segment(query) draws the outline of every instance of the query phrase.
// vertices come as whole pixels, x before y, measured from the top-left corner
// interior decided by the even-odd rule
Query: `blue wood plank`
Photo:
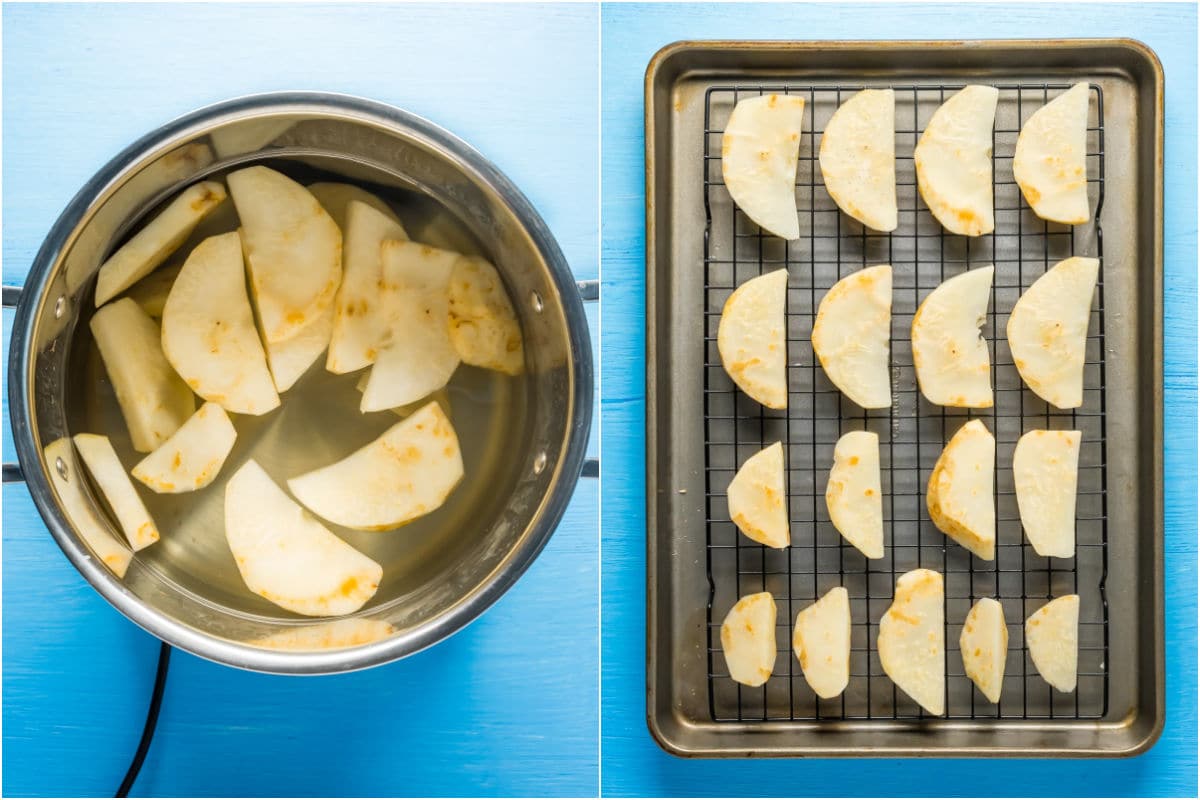
[[[5,283],[21,282],[42,238],[76,189],[106,160],[143,132],[196,107],[245,93],[300,88],[346,92],[388,102],[426,116],[472,143],[513,179],[544,215],[579,279],[598,277],[598,19],[596,7],[555,5],[221,5],[6,6],[3,10],[3,275]],[[403,662],[343,677],[296,679],[242,673],[181,654],[174,659],[158,733],[136,793],[181,796],[593,795],[597,790],[598,580],[598,483],[583,481],[559,530],[525,577],[481,619],[445,643]],[[23,487],[3,489],[3,795],[108,796],[117,786],[140,734],[156,653],[156,643],[113,610],[80,579],[49,537]],[[12,459],[5,390],[4,458]],[[597,308],[588,309],[594,343],[598,345]],[[5,346],[12,314],[4,312]]]
[[[811,795],[856,796],[987,794],[1019,796],[1197,796],[1196,599],[1196,294],[1196,10],[1186,5],[976,5],[894,4],[730,5],[605,5],[602,16],[602,115],[603,411],[605,470],[602,516],[603,591],[603,793],[615,796]],[[814,760],[800,762],[682,761],[662,753],[651,740],[645,724],[644,389],[644,195],[641,79],[650,57],[663,45],[680,39],[973,38],[982,37],[1133,36],[1155,48],[1167,74],[1165,373],[1168,710],[1166,733],[1148,755],[1124,761],[863,761],[855,763]]]

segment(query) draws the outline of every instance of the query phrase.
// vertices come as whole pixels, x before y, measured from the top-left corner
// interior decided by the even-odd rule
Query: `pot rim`
[[[89,584],[129,620],[166,643],[204,659],[256,672],[306,675],[342,673],[372,667],[412,655],[444,639],[475,620],[504,594],[537,558],[561,520],[583,469],[593,412],[593,363],[588,325],[578,288],[555,238],[531,202],[493,163],[464,141],[426,119],[390,105],[347,94],[311,91],[285,91],[245,95],[203,107],[166,123],[123,149],[83,185],[54,223],[38,251],[28,273],[12,326],[8,370],[10,415],[15,449],[31,496],[56,543]],[[207,634],[170,618],[143,602],[95,558],[75,533],[56,500],[32,431],[29,372],[35,309],[43,304],[47,281],[64,248],[96,200],[135,163],[151,151],[182,143],[194,128],[207,127],[223,116],[243,118],[267,109],[275,113],[329,113],[380,126],[437,149],[473,175],[515,215],[544,259],[563,310],[570,347],[569,370],[571,413],[564,446],[547,491],[517,544],[483,581],[441,614],[417,627],[369,644],[329,651],[281,651],[253,647]]]

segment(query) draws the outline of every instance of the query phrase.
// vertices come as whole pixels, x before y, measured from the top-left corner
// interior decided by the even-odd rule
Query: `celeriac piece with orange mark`
[[[968,85],[950,97],[935,111],[914,150],[914,158],[918,187],[922,198],[940,224],[951,233],[973,237],[992,232],[994,228],[993,191],[992,134],[999,93],[993,86]]]
[[[718,347],[723,367],[737,385],[750,397],[768,408],[783,409],[787,407],[788,389],[786,354],[786,321],[785,317],[788,273],[785,268],[746,281],[732,293],[724,305],[718,327]]]
[[[1080,601],[1079,595],[1067,595],[1052,600],[1033,613],[1025,622],[1025,642],[1032,660],[1040,675],[1052,686],[1060,692],[1068,693],[1075,690],[1077,682],[1078,656],[1078,628]]]
[[[790,534],[787,507],[786,474],[783,446],[779,441],[748,458],[730,482],[727,491],[727,501],[730,517],[740,531],[753,541],[774,548],[786,548],[790,542]]]
[[[43,449],[45,463],[51,466],[47,473],[67,519],[95,556],[119,578],[124,578],[133,553],[111,533],[111,526],[98,515],[97,507],[84,491],[81,476],[74,467],[79,464],[72,451],[71,440],[66,436],[53,441]]]
[[[1087,136],[1090,88],[1087,82],[1080,82],[1033,113],[1022,127],[1017,140],[1012,164],[1013,174],[1026,200],[1038,216],[1049,221],[1072,225],[1085,223],[1090,217],[1086,172]]]
[[[835,587],[815,602],[798,613],[793,634],[793,649],[799,661],[806,681],[818,696],[825,699],[833,698],[843,692],[848,684],[851,641],[851,617],[848,592],[842,587]]]
[[[932,715],[945,714],[944,613],[944,591],[942,574],[926,569],[917,569],[901,575],[897,582],[893,601],[881,619],[877,644],[881,665],[885,672],[900,689]]]
[[[231,477],[225,489],[224,508],[226,537],[240,574],[249,590],[283,608],[305,616],[337,616],[356,612],[375,594],[382,576],[381,566],[337,537],[285,493],[255,461],[249,460]]]
[[[1044,557],[1071,558],[1075,555],[1076,500],[1081,431],[1033,430],[1022,435],[1016,445],[1013,456],[1014,487],[1023,530],[1035,552]]]
[[[232,449],[237,437],[236,431],[225,411],[220,405],[210,401],[206,403],[165,442],[139,462],[132,471],[133,477],[159,494],[179,494],[198,490],[207,486],[214,480]]]
[[[378,438],[340,461],[289,480],[288,485],[294,495],[304,506],[328,521],[358,530],[388,530],[433,511],[442,505],[463,476],[463,464],[457,436],[449,420],[435,401],[394,425]]]
[[[349,225],[349,206],[353,201],[366,204],[401,227],[402,235],[395,238],[402,239],[410,238],[392,208],[381,198],[356,185],[338,182],[319,182],[308,185],[308,189],[331,217],[342,231],[345,239]]]
[[[520,324],[503,282],[495,267],[488,260],[474,256],[462,256],[454,264],[448,287],[449,332],[452,343],[463,363],[493,370],[510,375],[520,375],[524,369],[524,349]]]
[[[332,306],[319,313],[317,318],[295,335],[285,341],[267,345],[266,351],[268,364],[276,387],[279,392],[285,392],[295,384],[318,360],[328,347],[334,324],[335,311]]]
[[[768,232],[787,240],[797,240],[800,235],[795,196],[795,184],[805,103],[802,97],[770,93],[766,95],[744,98],[735,105],[722,136],[722,177],[734,202],[751,220]]]
[[[960,636],[960,649],[966,674],[990,702],[998,703],[1001,697],[1009,637],[1002,606],[998,601],[990,598],[982,598],[973,605],[966,618]]]
[[[752,687],[761,686],[771,677],[776,659],[776,621],[777,611],[775,601],[768,591],[742,597],[727,614],[722,623],[720,634],[723,653],[731,679],[738,683]]]
[[[891,265],[876,265],[862,270],[843,278],[833,285],[820,302],[811,335],[812,346],[827,376],[847,398],[865,409],[886,408],[891,404],[891,379],[889,367],[889,344],[891,332],[892,270]]]
[[[893,89],[866,89],[858,92],[842,103],[825,126],[819,150],[819,164],[826,189],[841,210],[871,229],[884,232],[894,231],[899,226],[895,179],[895,101]]]
[[[931,519],[938,529],[982,559],[994,561],[996,530],[993,496],[994,478],[995,438],[977,418],[966,423],[955,433],[938,458],[927,486],[927,505]]]
[[[884,535],[878,434],[867,431],[851,431],[840,437],[834,448],[834,462],[829,475],[825,496],[830,518],[838,532],[867,558],[876,559],[884,557]]]
[[[73,437],[76,448],[117,519],[133,550],[138,551],[159,540],[160,535],[156,525],[115,451],[108,437],[96,434],[80,433]]]
[[[944,281],[923,300],[913,318],[911,333],[912,356],[920,390],[929,402],[937,405],[973,408],[985,408],[993,405],[990,371],[990,354],[981,330],[986,319],[994,270],[992,265],[972,269]]]

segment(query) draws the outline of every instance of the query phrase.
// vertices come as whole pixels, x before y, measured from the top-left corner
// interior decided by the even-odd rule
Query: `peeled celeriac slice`
[[[974,408],[992,407],[993,401],[990,374],[990,357],[987,344],[981,333],[990,299],[994,267],[990,265],[974,269],[944,281],[924,299],[913,318],[911,336],[913,360],[920,390],[929,402],[939,405]]]
[[[727,504],[731,519],[742,533],[755,542],[774,548],[785,548],[791,542],[787,506],[786,473],[782,443],[776,442],[750,457],[737,472],[727,488]]]
[[[795,184],[805,103],[802,97],[774,94],[741,99],[733,109],[722,137],[722,173],[724,182],[735,204],[753,221],[770,233],[788,240],[798,239],[800,235],[795,196]]]
[[[1027,201],[1038,216],[1047,220],[1071,225],[1082,224],[1089,219],[1086,166],[1087,134],[1089,106],[1089,84],[1080,82],[1036,111],[1022,127],[1017,140],[1012,166],[1014,177]]]
[[[1096,258],[1072,257],[1058,263],[1035,281],[1016,302],[1007,323],[1006,333],[1015,364],[1022,378],[1037,395],[1058,409],[1080,408],[1083,402],[1083,386],[1087,336],[1093,294],[1098,280],[1100,263]]]
[[[73,437],[76,448],[119,522],[123,531],[133,550],[137,551],[159,540],[160,536],[157,526],[146,508],[107,437],[101,435],[81,433]]]
[[[366,644],[389,637],[397,630],[384,620],[360,618],[344,618],[313,625],[285,629],[252,642],[256,646],[275,650],[294,651],[316,651],[349,648]]]
[[[258,334],[246,289],[241,240],[237,232],[208,237],[190,253],[171,289],[163,310],[162,325],[162,350],[173,368],[198,395],[236,413],[259,415],[277,408],[280,403]]]
[[[297,334],[285,341],[276,343],[268,343],[266,350],[267,360],[277,392],[284,392],[291,388],[312,366],[327,349],[334,325],[335,311],[330,307],[321,312],[319,316]]]
[[[161,319],[166,300],[175,281],[182,268],[183,264],[179,262],[161,267],[140,280],[125,292],[125,296],[132,299],[152,318]]]
[[[976,602],[969,611],[960,634],[960,649],[966,674],[990,702],[998,703],[1001,696],[1008,644],[1008,631],[1005,623],[1002,605],[994,599],[984,598]]]
[[[382,246],[385,240],[406,240],[407,236],[402,225],[392,216],[356,199],[350,199],[345,207],[344,266],[343,279],[335,300],[326,369],[336,374],[342,374],[360,369],[374,363],[380,342],[387,330],[389,321],[381,306],[380,286],[383,281]],[[328,186],[345,186],[341,184],[324,184]]]
[[[73,467],[79,463],[73,456],[71,441],[68,437],[62,437],[52,442],[44,448],[44,458],[49,467],[47,472],[67,518],[97,558],[119,578],[124,578],[132,557],[131,550],[122,545],[111,533],[109,525],[99,517],[91,500],[82,489],[81,475],[75,474]]]
[[[742,597],[727,614],[722,624],[720,634],[723,652],[731,679],[738,683],[752,687],[761,686],[771,677],[776,659],[776,603],[768,591]]]
[[[783,409],[787,407],[786,322],[785,316],[788,273],[785,268],[746,281],[732,293],[724,305],[718,328],[718,347],[723,366],[734,382],[750,397],[768,408]]]
[[[884,557],[882,501],[878,434],[866,431],[851,431],[840,437],[834,448],[834,462],[829,475],[825,496],[831,520],[841,535],[867,558],[880,558]]]
[[[215,129],[209,134],[214,149],[219,157],[226,158],[247,153],[255,153],[274,142],[297,122],[299,118],[260,118],[249,120],[240,120],[234,125]]]
[[[968,85],[945,101],[934,113],[914,150],[914,160],[919,191],[934,217],[951,233],[969,236],[979,236],[994,231],[992,159],[992,134],[999,92],[994,86]]]
[[[231,477],[225,489],[224,508],[226,537],[242,578],[250,590],[282,608],[307,616],[335,616],[356,612],[375,594],[382,576],[381,566],[337,537],[284,493],[255,461],[250,460]]]
[[[524,352],[521,328],[511,301],[496,268],[484,258],[463,255],[454,264],[448,288],[449,327],[450,339],[463,363],[494,370],[510,375],[520,375],[524,368]]]
[[[165,442],[136,465],[131,473],[135,478],[158,493],[176,494],[194,491],[208,486],[215,478],[232,449],[237,437],[237,433],[224,409],[214,402],[207,402]]]
[[[295,497],[307,508],[330,522],[361,530],[387,530],[433,511],[442,505],[463,476],[463,466],[457,436],[449,420],[435,401],[389,428],[382,436],[340,461],[289,480],[288,485]]]
[[[927,504],[931,519],[940,530],[979,557],[989,561],[995,559],[995,510],[993,499],[995,439],[980,420],[970,420],[958,430],[940,454],[928,483]]]
[[[393,413],[402,418],[406,418],[422,408],[431,401],[437,402],[443,412],[449,417],[453,416],[448,388],[444,387],[417,401],[390,409]],[[369,373],[363,372],[356,385],[356,391],[363,392],[369,379]]]
[[[296,335],[332,305],[342,276],[342,236],[338,226],[307,189],[279,172],[263,166],[253,166],[232,173],[226,178],[242,226],[241,231],[252,292],[267,349]]]
[[[822,135],[819,156],[820,167],[826,189],[841,210],[871,229],[886,232],[895,230],[898,224],[898,214],[895,181],[895,103],[893,90],[866,89],[857,93],[841,104],[828,122]]]
[[[812,346],[827,376],[849,399],[864,408],[887,408],[891,404],[889,360],[889,345],[891,330],[892,270],[890,265],[877,265],[840,279],[821,300],[811,334]]]
[[[1025,625],[1025,641],[1030,655],[1040,675],[1052,686],[1060,692],[1068,693],[1075,690],[1077,682],[1078,648],[1078,625],[1080,602],[1079,595],[1067,595],[1053,600],[1040,608],[1027,619]]]
[[[133,448],[139,452],[150,452],[167,440],[191,415],[195,408],[194,396],[186,384],[176,373],[163,354],[160,328],[132,299],[122,298],[99,309],[91,319],[90,327],[118,401],[132,441]]]
[[[389,409],[419,400],[447,384],[461,360],[450,338],[448,320],[448,285],[458,254],[409,241],[385,241],[382,247],[383,286],[379,298],[387,324],[362,398],[361,411],[368,412]]]
[[[105,261],[98,273],[95,300],[96,307],[101,306],[127,289],[162,263],[184,242],[195,227],[227,197],[224,185],[215,181],[204,181],[186,189],[152,220]]]
[[[314,196],[343,232],[344,236],[348,234],[349,220],[349,205],[354,202],[366,204],[399,226],[402,234],[393,238],[402,239],[410,238],[392,208],[382,199],[354,184],[335,182],[317,182],[306,187]]]
[[[1013,456],[1013,471],[1015,491],[1023,529],[1035,551],[1045,557],[1070,558],[1075,554],[1075,522],[1076,494],[1081,431],[1033,430],[1022,435],[1016,445]]]
[[[799,661],[806,681],[819,697],[828,699],[838,695],[848,686],[851,637],[851,619],[848,592],[842,587],[835,587],[814,603],[798,612],[793,635],[793,649]]]
[[[904,574],[898,579],[893,601],[881,620],[878,641],[878,651],[882,667],[897,686],[931,714],[938,715],[945,713],[944,614],[944,592],[942,574],[926,569],[917,569]]]

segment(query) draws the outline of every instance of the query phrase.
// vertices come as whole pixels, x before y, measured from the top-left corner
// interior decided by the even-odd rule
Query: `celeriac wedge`
[[[162,315],[166,300],[175,281],[183,266],[182,261],[160,267],[136,283],[124,295],[132,299],[152,318],[161,320]]]
[[[410,238],[392,208],[382,199],[354,184],[335,182],[319,182],[308,185],[308,189],[340,228],[345,236],[349,225],[349,207],[352,202],[363,203],[378,211],[400,227],[402,235],[394,238],[405,239]]]
[[[980,558],[989,561],[995,559],[995,507],[993,503],[995,439],[980,420],[974,419],[961,426],[940,454],[929,480],[927,491],[927,504],[931,519],[940,530]]]
[[[1033,613],[1025,622],[1025,642],[1032,660],[1040,675],[1052,686],[1060,692],[1068,693],[1075,690],[1077,682],[1078,648],[1078,625],[1080,602],[1079,595],[1067,595],[1052,600]]]
[[[891,403],[891,378],[889,368],[889,344],[891,332],[892,270],[890,265],[880,265],[867,268],[839,280],[821,300],[811,333],[812,346],[827,376],[851,401],[866,409],[887,408]]]
[[[926,569],[918,569],[906,573],[898,578],[893,601],[881,620],[877,645],[882,668],[898,687],[931,714],[940,715],[945,714],[944,613],[944,592],[942,574]]]
[[[720,634],[722,648],[731,679],[738,683],[752,687],[761,686],[771,677],[776,659],[776,605],[772,596],[768,591],[742,597],[727,614],[722,623]]]
[[[436,402],[431,403],[389,428],[383,435],[342,460],[289,480],[288,485],[295,497],[307,508],[330,522],[361,530],[387,530],[433,511],[441,506],[463,476],[463,466],[457,436],[452,425]]]
[[[222,406],[210,401],[206,403],[165,442],[136,465],[132,472],[134,477],[157,493],[179,494],[207,487],[215,478],[232,449],[237,437],[236,431]]]
[[[247,153],[255,153],[273,143],[298,122],[298,118],[276,118],[240,119],[235,125],[216,128],[209,135],[214,149],[219,157],[226,158]]]
[[[159,540],[160,536],[157,526],[146,508],[107,437],[101,435],[82,433],[73,437],[76,448],[116,517],[133,550],[138,551]]]
[[[319,651],[355,647],[384,639],[392,635],[396,629],[390,624],[383,620],[354,617],[333,620],[315,625],[285,628],[275,633],[251,642],[256,646],[275,650],[294,651]]]
[[[786,322],[785,315],[788,273],[785,268],[745,281],[732,293],[725,303],[718,326],[718,347],[723,366],[734,382],[750,397],[768,408],[783,409],[787,407]]]
[[[1093,296],[1099,274],[1100,261],[1094,258],[1073,257],[1059,262],[1036,280],[1016,301],[1005,329],[1014,362],[1023,380],[1041,398],[1060,409],[1078,408],[1082,405],[1087,336]]]
[[[258,334],[246,289],[241,240],[237,232],[207,238],[191,252],[172,287],[163,309],[162,324],[162,349],[170,364],[196,394],[235,413],[259,415],[277,408],[280,403]]]
[[[1081,431],[1033,430],[1022,435],[1016,445],[1013,456],[1013,471],[1015,491],[1023,529],[1035,551],[1043,557],[1072,558],[1075,554],[1075,515]]]
[[[45,462],[52,466],[47,471],[64,513],[71,522],[74,529],[89,547],[94,555],[120,579],[125,576],[132,557],[132,551],[123,545],[112,535],[110,525],[99,517],[91,500],[84,491],[81,477],[74,468],[79,462],[73,456],[71,440],[67,437],[62,437],[52,442],[44,448]]]
[[[330,307],[321,312],[319,316],[297,334],[286,341],[268,344],[266,350],[267,360],[276,389],[281,393],[287,391],[305,374],[327,349],[334,325],[335,311]]]
[[[104,262],[98,273],[94,304],[99,307],[126,290],[161,264],[184,242],[195,227],[224,201],[227,195],[225,187],[217,181],[205,181],[187,188],[164,209]]]
[[[791,542],[787,506],[786,473],[782,443],[775,442],[747,459],[730,482],[727,489],[727,504],[731,519],[742,533],[755,542],[774,548],[785,548]]]
[[[495,267],[484,258],[463,255],[454,264],[448,288],[449,331],[451,341],[463,363],[494,370],[510,375],[520,375],[524,369],[524,349],[520,324],[503,282]]]
[[[436,401],[448,418],[452,419],[453,415],[448,388],[444,387],[417,401],[390,409],[393,413],[402,418],[406,418],[432,401]],[[356,384],[356,391],[363,392],[369,379],[369,372],[363,372]]]
[[[987,344],[981,333],[990,299],[994,267],[990,265],[976,268],[944,281],[923,300],[913,318],[911,333],[912,356],[920,390],[929,402],[938,405],[973,408],[992,407],[993,401],[990,374],[990,356]]]
[[[1087,192],[1086,158],[1089,105],[1089,85],[1082,81],[1035,112],[1023,125],[1017,140],[1012,166],[1014,177],[1027,201],[1038,216],[1046,220],[1073,225],[1085,223],[1090,216]]]
[[[893,231],[899,225],[895,181],[895,102],[893,90],[868,89],[860,91],[841,104],[827,124],[821,138],[819,161],[824,183],[830,195],[840,209],[869,228],[885,232]]]
[[[724,182],[735,204],[754,222],[768,232],[788,240],[798,239],[800,234],[795,195],[795,184],[805,103],[802,97],[776,94],[768,94],[739,100],[731,114],[722,137],[722,173]]]
[[[98,309],[90,321],[90,328],[116,395],[135,450],[149,453],[168,439],[188,418],[195,409],[194,396],[186,384],[176,373],[163,354],[160,327],[132,299],[123,298]]]
[[[1005,623],[1002,605],[994,599],[982,598],[973,605],[967,616],[960,634],[960,646],[965,672],[984,696],[992,703],[998,703],[1001,697],[1008,645],[1008,631]]]
[[[934,113],[914,150],[914,158],[918,187],[922,198],[940,224],[951,233],[968,236],[979,236],[994,231],[992,137],[999,91],[991,86],[968,85],[947,99]]]
[[[834,462],[829,475],[825,497],[831,521],[842,536],[866,557],[875,559],[884,557],[882,498],[878,434],[866,431],[851,431],[840,437],[834,448]]]
[[[335,616],[356,612],[375,594],[382,576],[381,566],[337,537],[284,493],[255,461],[249,460],[231,477],[225,489],[224,507],[226,537],[243,580],[250,590],[282,608],[307,616]]]
[[[819,697],[827,699],[838,696],[848,686],[851,637],[851,618],[848,593],[843,587],[835,587],[815,602],[798,613],[793,634],[793,649],[799,661],[806,681]]]

